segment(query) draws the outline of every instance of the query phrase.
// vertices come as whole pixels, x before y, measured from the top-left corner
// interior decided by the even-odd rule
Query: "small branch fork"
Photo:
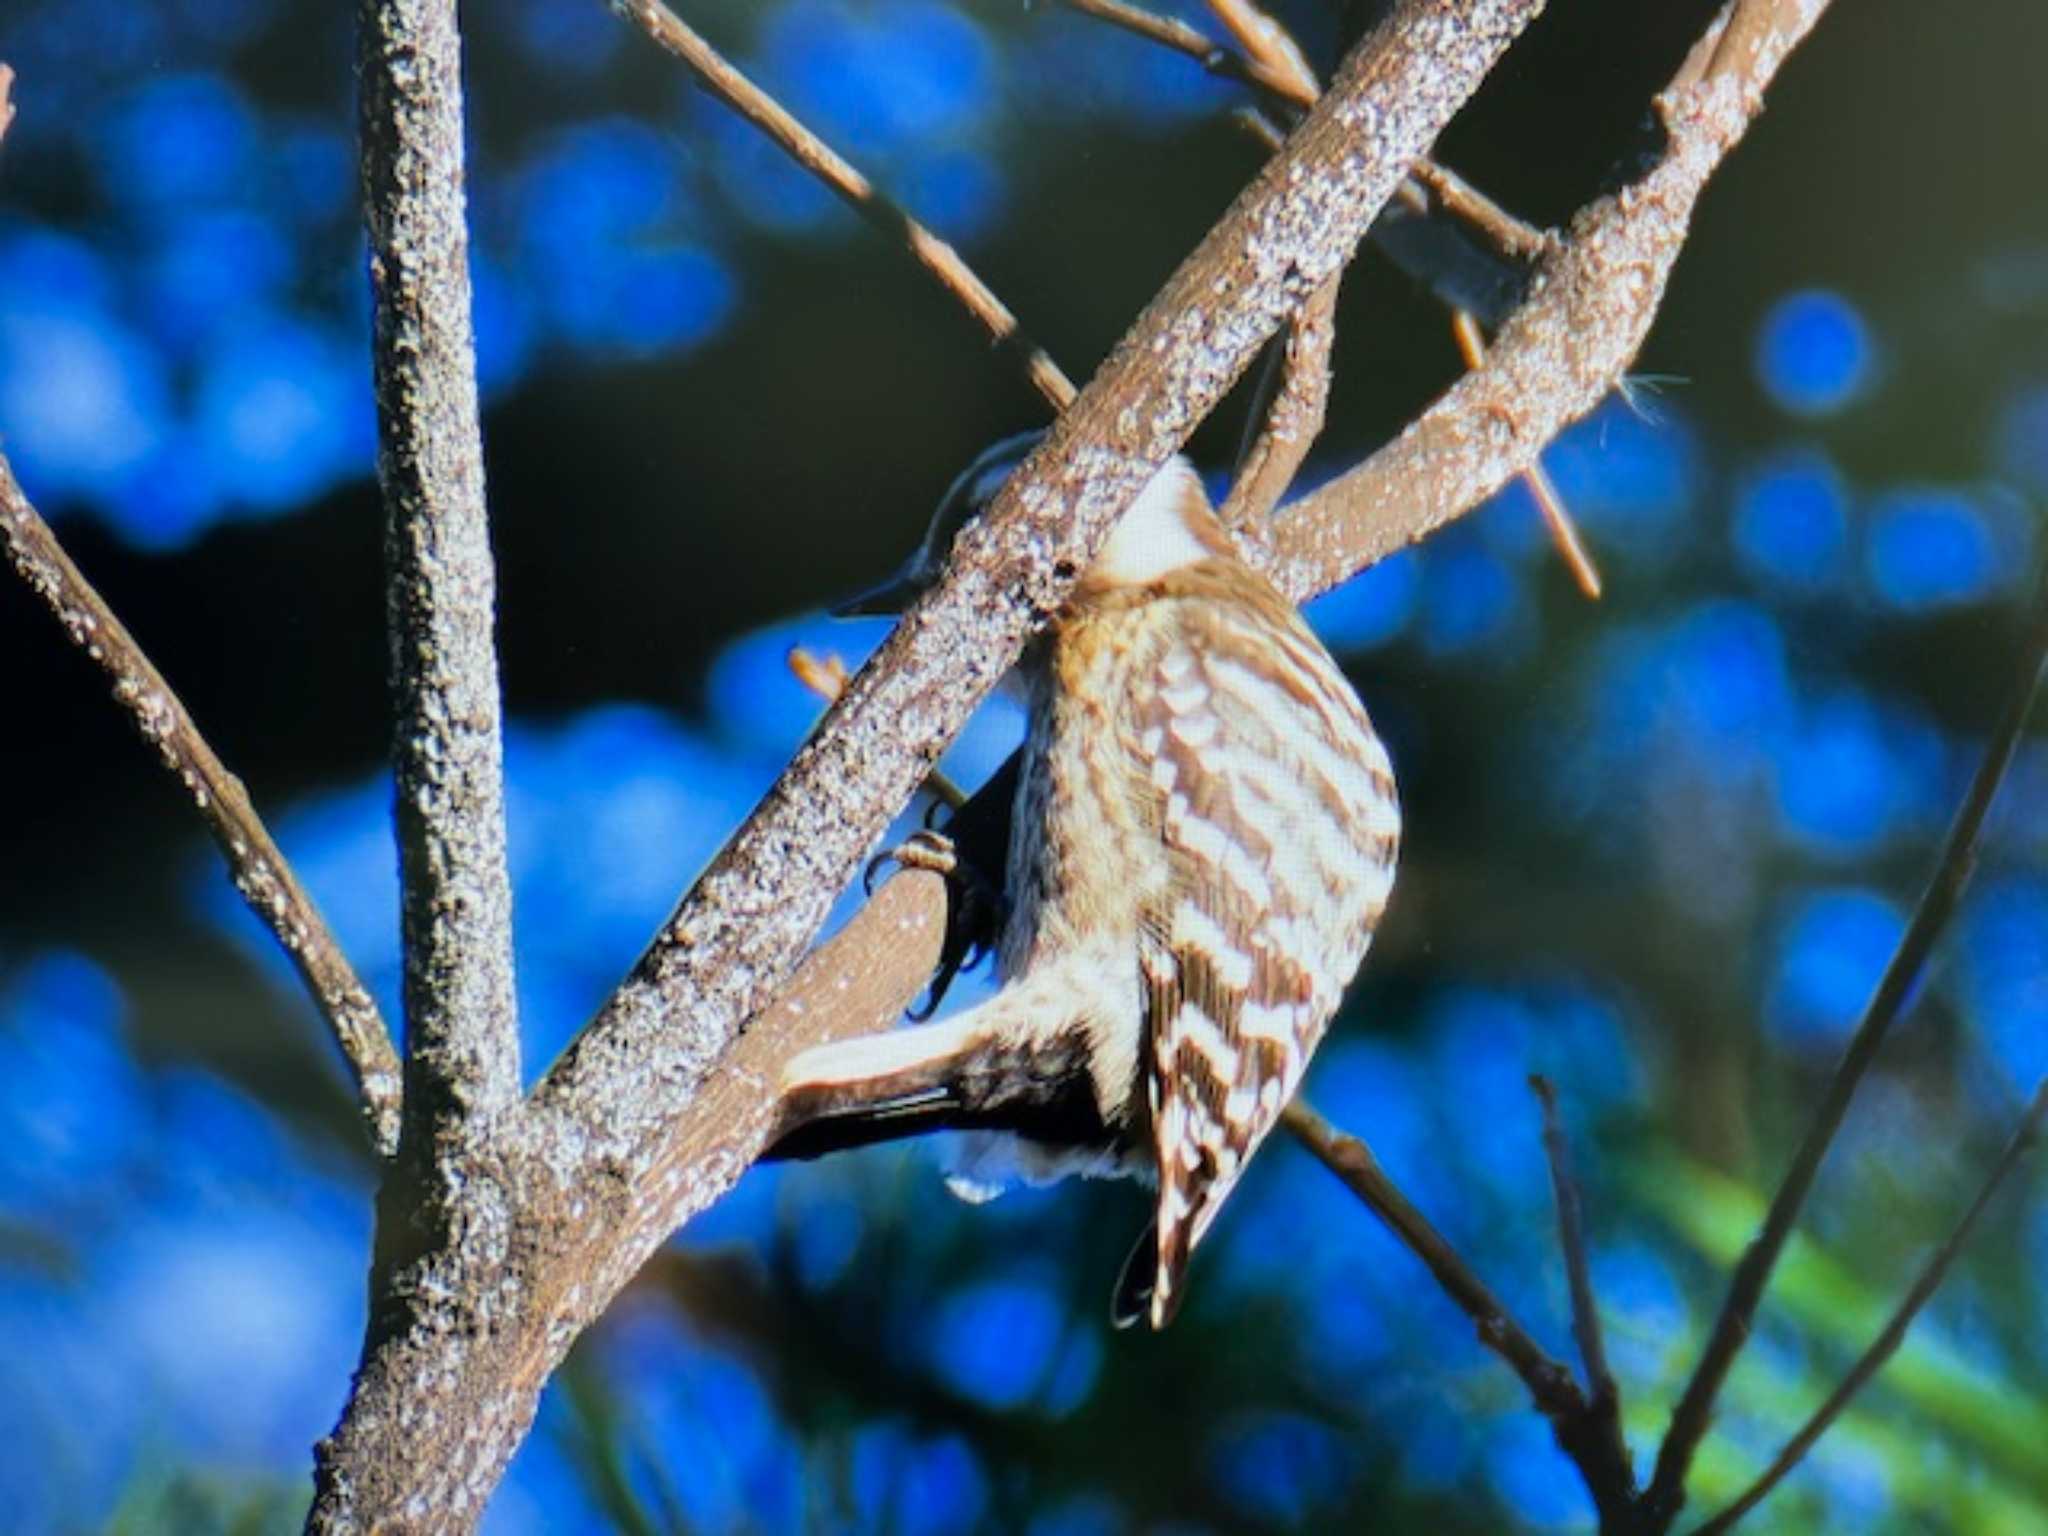
[[[1401,0],[1080,395],[966,266],[653,0],[613,4],[907,249],[1015,353],[1062,419],[959,549],[946,579],[854,680],[782,780],[652,943],[634,972],[530,1097],[519,1100],[497,784],[497,702],[462,258],[460,112],[452,7],[423,0],[362,0],[365,150],[383,351],[417,351],[418,366],[380,375],[387,496],[393,501],[394,620],[407,640],[446,646],[447,671],[396,669],[410,725],[399,756],[422,803],[406,890],[429,921],[407,953],[431,999],[417,1080],[434,1099],[406,1119],[450,1134],[438,1174],[441,1225],[394,1259],[382,1202],[371,1328],[349,1408],[320,1453],[313,1530],[471,1526],[568,1346],[675,1226],[730,1188],[766,1136],[776,1065],[801,1043],[879,1028],[907,1007],[932,968],[944,922],[943,884],[923,870],[900,874],[778,988],[837,890],[955,727],[1015,655],[1034,614],[1055,605],[1121,507],[1222,396],[1269,334],[1335,279],[1371,220],[1541,0]],[[1481,502],[1618,381],[1648,329],[1701,188],[1750,122],[1777,67],[1825,8],[1825,0],[1732,0],[1658,100],[1666,151],[1633,186],[1584,210],[1563,242],[1544,240],[1529,297],[1498,331],[1491,354],[1397,441],[1276,520],[1270,568],[1289,595],[1304,599]],[[1593,1308],[1577,1194],[1552,1112],[1548,1146],[1590,1395],[1522,1329],[1379,1170],[1368,1149],[1298,1104],[1287,1123],[1413,1247],[1528,1386],[1619,1533],[1669,1530],[1689,1457],[1676,1419],[1649,1496],[1634,1499]],[[1216,0],[1267,78],[1291,73],[1249,5]],[[1953,1250],[2042,1122],[2042,1098],[1951,1241]],[[1951,910],[1968,860],[1929,890]],[[1918,1285],[1893,1325],[1900,1336],[1924,1297]],[[437,796],[467,807],[436,831]],[[1701,1434],[1719,1379],[1695,1394]],[[1947,1249],[1921,1278],[1929,1292],[1954,1255]],[[1861,1379],[1897,1344],[1886,1330]],[[438,765],[426,743],[463,749]]]

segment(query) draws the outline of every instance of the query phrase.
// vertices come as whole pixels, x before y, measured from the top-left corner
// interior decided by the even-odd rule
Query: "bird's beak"
[[[921,562],[914,561],[879,584],[840,602],[829,610],[832,617],[891,616],[904,612],[930,585],[919,568]]]

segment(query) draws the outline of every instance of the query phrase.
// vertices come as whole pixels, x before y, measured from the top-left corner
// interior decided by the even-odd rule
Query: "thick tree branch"
[[[359,0],[358,47],[363,196],[369,237],[395,725],[396,806],[401,860],[407,1028],[406,1135],[462,1139],[519,1098],[520,1072],[512,946],[511,889],[506,862],[500,695],[493,631],[494,577],[485,504],[467,262],[460,40],[453,0]]]
[[[1292,596],[1302,601],[1429,533],[1484,500],[1529,466],[1557,432],[1592,409],[1622,377],[1648,333],[1704,186],[1762,108],[1763,93],[1785,57],[1818,20],[1827,0],[1737,0],[1722,13],[1655,105],[1666,135],[1665,149],[1644,176],[1579,213],[1564,241],[1538,267],[1526,299],[1496,334],[1485,366],[1468,374],[1398,437],[1360,466],[1293,504],[1275,521],[1273,577]],[[1744,41],[1724,47],[1732,32]]]
[[[2035,595],[2019,665],[1973,781],[1937,859],[1934,871],[1838,1064],[1826,1092],[1757,1232],[1731,1275],[1729,1288],[1699,1361],[1673,1413],[1644,1502],[1648,1511],[1667,1525],[1683,1506],[1685,1481],[1692,1459],[1710,1426],[1712,1410],[1730,1368],[1749,1336],[1762,1296],[1852,1100],[1910,994],[1933,947],[1959,903],[1975,865],[1975,849],[1987,813],[2015,753],[2048,655],[2048,568]]]
[[[2048,1119],[2048,1079],[2042,1080],[2015,1131],[1954,1229],[1929,1259],[1884,1327],[1837,1387],[1790,1440],[1766,1470],[1736,1500],[1694,1530],[1693,1536],[1717,1536],[1733,1527],[1775,1488],[1847,1408],[1852,1399],[1879,1373],[1899,1347],[1921,1309],[1931,1299],[1970,1240],[1974,1227],[2006,1178],[2040,1139]]]
[[[385,1022],[251,803],[243,784],[219,759],[157,669],[72,561],[21,490],[4,456],[0,456],[0,528],[15,572],[45,603],[73,641],[112,681],[114,696],[189,794],[219,848],[238,892],[281,944],[332,1032],[354,1076],[373,1144],[382,1156],[394,1151],[398,1141],[401,1082],[399,1062]],[[6,104],[5,79],[0,77],[0,108]]]
[[[989,516],[960,539],[948,577],[901,623],[651,947],[612,1002],[540,1087],[541,1103],[605,1105],[611,1135],[639,1120],[645,1136],[678,1108],[703,1069],[789,965],[894,808],[904,801],[973,706],[1008,667],[1040,615],[1056,607],[1114,517],[1229,387],[1266,335],[1346,258],[1403,173],[1538,7],[1539,0],[1411,0],[1359,47],[1329,95],[1154,300],[1079,399],[1004,488]]]
[[[741,1145],[679,1161],[670,1152],[720,1135],[705,1090],[725,1072],[740,1025],[773,994],[863,856],[972,707],[1010,665],[1039,616],[1056,606],[1117,513],[1220,398],[1278,322],[1346,259],[1400,177],[1537,9],[1541,0],[1407,0],[1381,30],[1360,44],[1326,99],[1166,287],[956,555],[947,579],[905,619],[660,933],[616,994],[518,1112],[450,1178],[479,1219],[384,1270],[388,1277],[348,1413],[320,1453],[314,1526],[334,1531],[407,1520],[458,1529],[472,1522],[529,1422],[540,1385],[576,1336],[680,1220],[722,1194],[747,1166]],[[774,1060],[792,1045],[761,1035]]]
[[[612,7],[639,27],[658,45],[685,64],[701,84],[766,135],[886,237],[896,240],[971,312],[998,343],[1017,357],[1030,381],[1057,413],[1075,398],[1076,388],[1052,358],[1023,332],[1015,316],[946,242],[877,190],[872,181],[756,85],[659,0],[612,0]]]

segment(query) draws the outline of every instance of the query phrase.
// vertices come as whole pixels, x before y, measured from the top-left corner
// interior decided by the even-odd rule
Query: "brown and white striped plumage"
[[[1022,1139],[1026,1172],[1133,1172],[1157,1177],[1156,1241],[1126,1285],[1160,1327],[1179,1305],[1186,1262],[1296,1087],[1388,900],[1400,825],[1390,764],[1353,689],[1289,603],[1234,555],[1191,470],[1176,460],[1146,490],[1025,664],[1033,701],[1006,871],[1010,910],[997,957],[1003,987],[989,1002],[941,1023],[803,1053],[784,1073],[790,1123],[874,1112],[912,1129],[990,1127]]]

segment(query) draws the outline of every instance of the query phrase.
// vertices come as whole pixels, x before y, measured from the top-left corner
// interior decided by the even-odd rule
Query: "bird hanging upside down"
[[[1025,1178],[1129,1174],[1157,1182],[1156,1214],[1117,1286],[1115,1320],[1165,1326],[1181,1302],[1188,1258],[1297,1086],[1389,900],[1401,825],[1390,761],[1353,689],[1291,604],[1237,556],[1190,465],[1176,457],[1138,495],[1065,605],[1019,663],[1031,699],[1004,880],[1008,909],[996,951],[1000,989],[986,1002],[941,1021],[805,1050],[786,1063],[773,1157],[805,1157],[936,1129],[974,1131],[1007,1148]],[[998,443],[954,482],[920,550],[894,581],[846,611],[890,611],[936,581],[954,539],[1036,442],[1035,435]]]

